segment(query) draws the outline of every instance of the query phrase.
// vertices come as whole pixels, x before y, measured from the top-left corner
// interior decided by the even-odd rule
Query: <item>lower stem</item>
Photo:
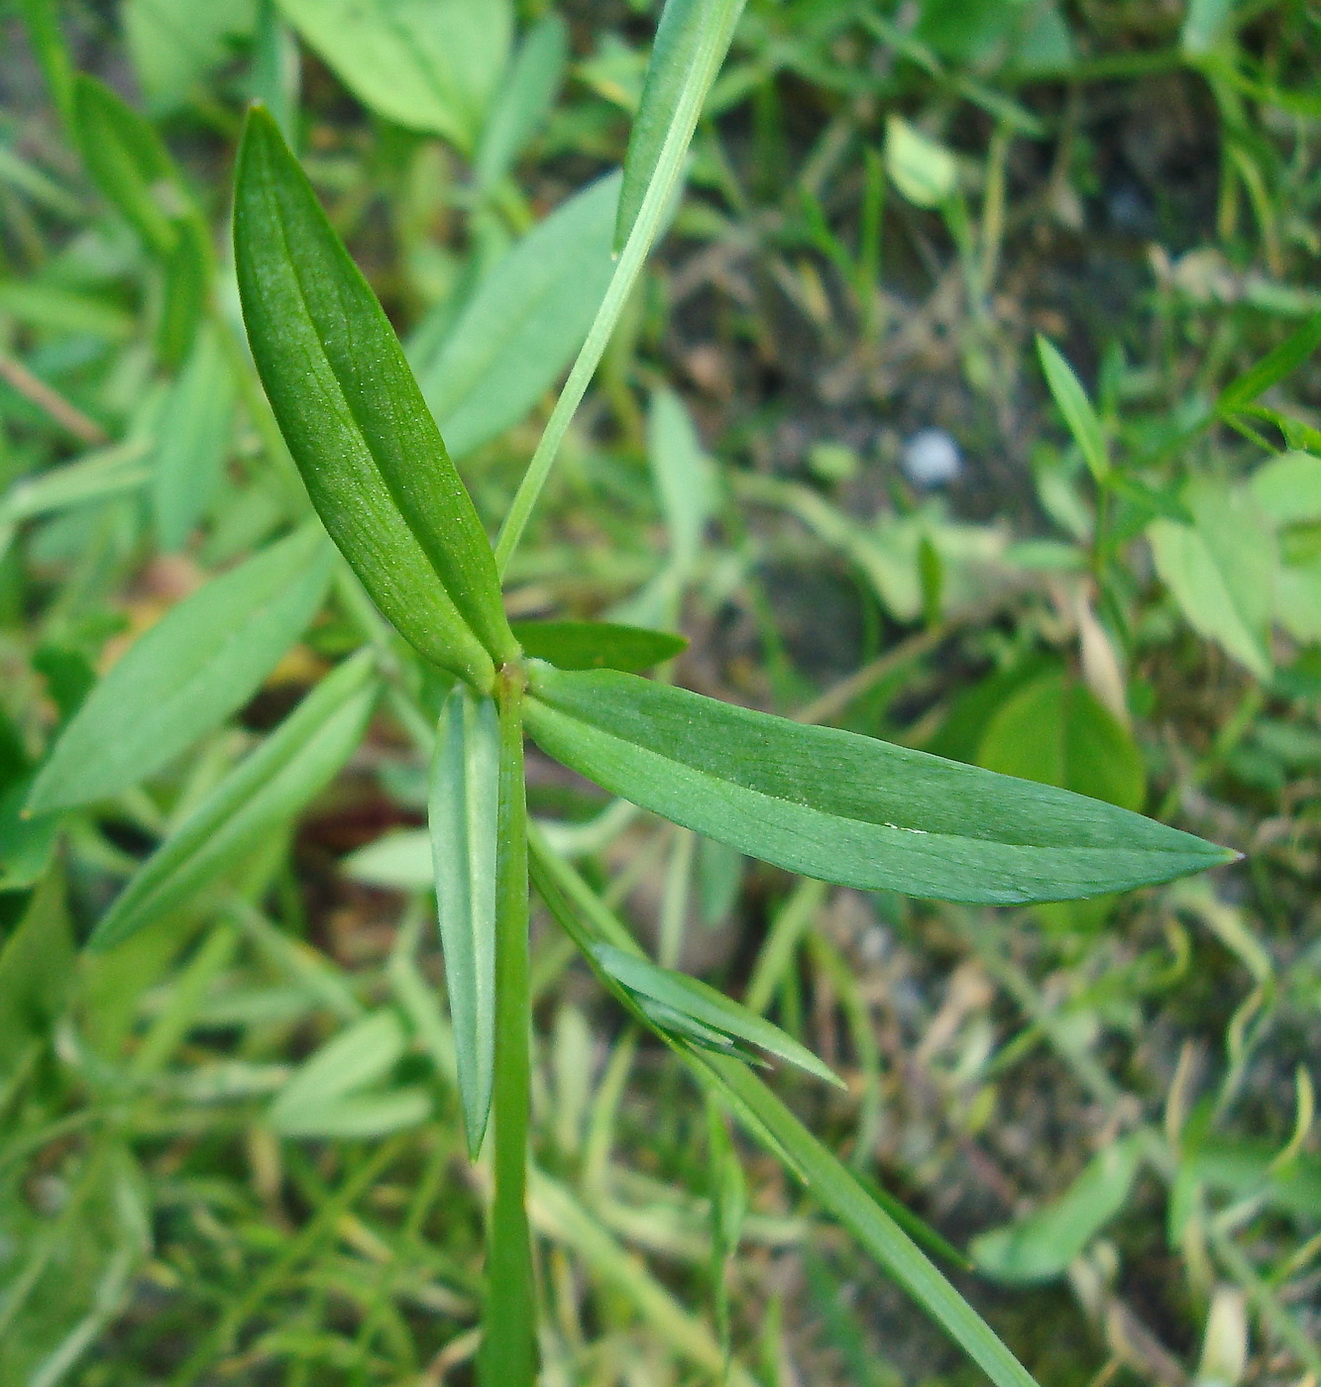
[[[499,772],[496,949],[496,1033],[493,1105],[494,1143],[494,1196],[489,1232],[485,1326],[478,1367],[481,1387],[532,1387],[536,1372],[534,1291],[526,1197],[530,1104],[530,1015],[527,848],[522,715],[523,671],[507,665],[499,674],[496,692],[499,709]]]

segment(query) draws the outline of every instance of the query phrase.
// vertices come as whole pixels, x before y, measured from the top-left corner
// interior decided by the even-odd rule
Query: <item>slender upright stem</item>
[[[496,1034],[493,1106],[494,1138],[494,1195],[488,1242],[486,1315],[479,1368],[481,1387],[532,1387],[535,1376],[535,1303],[526,1201],[530,1095],[530,1022],[527,836],[522,717],[523,675],[519,667],[506,665],[498,677],[496,693],[499,707],[499,772],[496,947]]]

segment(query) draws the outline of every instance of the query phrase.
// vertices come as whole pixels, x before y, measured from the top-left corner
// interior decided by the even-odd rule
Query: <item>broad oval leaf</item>
[[[617,795],[778,866],[860,889],[889,889],[920,897],[1005,904],[1076,898],[1161,881],[1233,859],[1225,850],[1122,809],[1051,787],[1006,777],[836,729],[806,726],[616,672],[566,672],[532,661],[525,715],[529,731],[545,751]]]
[[[1146,783],[1142,754],[1129,733],[1087,687],[1059,670],[1050,670],[1013,693],[989,720],[976,759],[986,769],[1063,788],[1132,810],[1140,809],[1145,799]]]
[[[1210,479],[1190,486],[1185,497],[1195,523],[1187,525],[1161,518],[1147,528],[1157,571],[1194,629],[1218,644],[1261,680],[1270,676],[1269,628],[1273,609],[1277,562],[1275,540],[1265,517],[1246,490],[1233,490]]]
[[[514,623],[512,629],[524,651],[530,657],[545,660],[561,669],[580,670],[605,668],[633,672],[649,669],[681,653],[689,644],[684,637],[639,627],[602,622],[543,621]]]
[[[236,265],[245,323],[258,370],[287,443],[326,527],[385,614],[423,655],[481,687],[490,687],[495,664],[516,657],[517,647],[505,621],[493,551],[379,303],[333,230],[301,169],[269,114],[256,107],[249,114],[239,158],[234,226]]]
[[[481,1147],[491,1105],[495,1043],[495,934],[499,728],[495,703],[459,687],[452,692],[442,709],[431,770],[428,816],[440,932],[455,1045],[459,1088],[470,1154],[475,1158]]]
[[[91,692],[57,742],[37,777],[27,806],[36,815],[110,797],[149,777],[243,705],[314,617],[328,584],[334,557],[319,528],[310,524],[210,582],[175,607],[137,641]]]
[[[513,7],[509,0],[278,0],[285,16],[357,97],[374,111],[411,129],[430,131],[448,138],[466,153],[471,151],[506,63],[512,32]]]
[[[619,193],[619,175],[609,175],[573,196],[524,237],[485,277],[435,355],[416,364],[424,396],[455,457],[462,457],[519,422],[561,375],[585,339],[614,272],[609,239]],[[425,323],[418,336],[428,335]]]
[[[90,946],[106,949],[180,905],[294,817],[331,780],[360,742],[376,692],[371,683],[372,659],[366,652],[344,663],[323,680],[266,741],[226,775],[138,870],[91,935]]]
[[[1141,1138],[1135,1134],[1100,1151],[1064,1195],[1017,1223],[989,1231],[976,1239],[970,1249],[979,1270],[998,1280],[1015,1283],[1030,1283],[1050,1280],[1063,1274],[1072,1260],[1085,1249],[1094,1236],[1124,1207],[1141,1160]]]
[[[592,950],[601,966],[633,994],[654,1001],[733,1040],[755,1046],[841,1088],[843,1082],[819,1058],[778,1027],[699,979],[656,965],[649,960],[605,943],[596,943]]]

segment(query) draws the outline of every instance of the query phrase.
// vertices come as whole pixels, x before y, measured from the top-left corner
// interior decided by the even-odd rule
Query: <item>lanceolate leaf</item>
[[[1090,400],[1067,360],[1045,337],[1037,335],[1038,353],[1051,393],[1083,455],[1089,469],[1098,483],[1106,477],[1110,469],[1103,430]]]
[[[436,354],[418,363],[418,376],[425,398],[455,456],[462,457],[521,421],[562,374],[587,335],[613,271],[609,239],[619,195],[619,176],[611,174],[571,197],[524,237],[485,277]]]
[[[36,814],[110,797],[152,775],[244,704],[314,616],[325,593],[334,554],[316,525],[309,525],[201,588],[173,609],[134,644],[90,694],[56,744],[33,787],[28,809]]]
[[[497,820],[499,733],[496,707],[490,698],[476,697],[460,686],[448,698],[441,714],[431,772],[428,811],[440,929],[456,1054],[458,1079],[470,1154],[475,1158],[480,1149],[491,1104],[495,1040],[495,940]]]
[[[631,231],[660,160],[661,151],[673,123],[689,118],[679,109],[685,95],[694,96],[692,83],[697,78],[696,103],[701,101],[728,48],[743,0],[667,0],[659,22],[639,106],[630,137],[615,230],[615,250],[621,249]],[[695,124],[697,109],[691,110],[691,119]]]
[[[842,1082],[821,1060],[778,1027],[696,978],[658,966],[646,959],[601,942],[592,949],[599,963],[622,985],[641,998],[649,999],[714,1029],[725,1036],[758,1047],[830,1083],[843,1087]]]
[[[513,630],[527,656],[546,660],[562,669],[596,669],[605,668],[634,672],[646,670],[682,652],[687,646],[686,638],[638,627],[602,622],[547,621],[514,623]]]
[[[525,34],[513,59],[485,125],[474,159],[474,172],[481,187],[490,188],[506,175],[523,148],[547,116],[559,92],[569,51],[568,25],[559,14],[548,13]]]
[[[612,792],[673,820],[787,869],[862,889],[889,889],[921,897],[993,903],[1015,903],[1081,897],[1164,880],[1232,859],[1231,853],[1122,809],[1060,790],[1003,776],[839,730],[801,725],[617,672],[567,672],[533,661],[525,715],[528,729],[544,750]]]
[[[235,234],[236,264],[245,322],[259,372],[287,443],[325,525],[383,611],[424,655],[483,688],[490,686],[494,667],[518,652],[505,620],[491,547],[381,307],[336,235],[270,115],[257,107],[250,113],[240,151],[236,187]]]
[[[267,740],[224,778],[136,873],[92,935],[91,945],[104,948],[118,942],[194,897],[198,890],[237,862],[296,815],[333,777],[360,742],[375,695],[371,657],[364,653],[346,662],[325,678]]]

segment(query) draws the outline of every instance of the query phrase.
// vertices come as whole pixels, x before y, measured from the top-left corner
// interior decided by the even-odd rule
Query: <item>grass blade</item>
[[[1108,475],[1110,466],[1104,435],[1100,421],[1083,387],[1067,360],[1049,340],[1038,333],[1037,340],[1038,355],[1052,395],[1097,484],[1101,484]]]
[[[372,659],[365,652],[344,663],[322,681],[264,743],[225,777],[137,872],[93,933],[89,944],[102,949],[122,941],[171,910],[181,908],[197,891],[260,844],[272,831],[286,823],[326,785],[360,742],[376,691],[371,683]]]

